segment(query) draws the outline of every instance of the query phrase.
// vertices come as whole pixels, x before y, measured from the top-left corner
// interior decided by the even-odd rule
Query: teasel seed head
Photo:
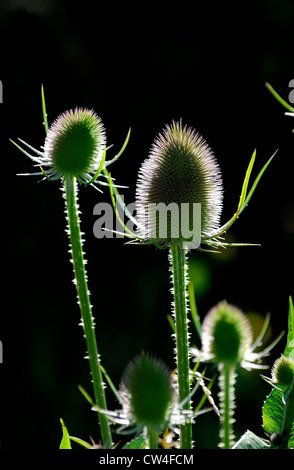
[[[101,120],[92,109],[75,108],[75,110],[66,111],[57,118],[50,127],[45,141],[42,165],[48,165],[49,169],[46,174],[56,180],[59,177],[75,177],[82,182],[86,182],[90,180],[92,176],[96,172],[102,157],[103,152],[106,142],[105,130]]]
[[[143,353],[131,362],[126,369],[121,382],[120,393],[126,413],[130,415],[137,425],[141,427],[154,427],[159,429],[168,421],[168,414],[173,398],[173,391],[170,373],[164,363],[159,360]]]
[[[291,386],[294,380],[294,361],[290,358],[283,355],[278,359],[276,360],[273,366],[272,371],[272,376],[273,382],[278,384],[287,386]]]
[[[236,307],[227,303],[226,301],[222,301],[210,310],[203,321],[202,330],[202,348],[203,352],[211,357],[213,361],[220,363],[230,362],[236,364],[241,362],[246,351],[250,348],[252,341],[252,333],[250,325],[244,314]]]
[[[141,227],[139,236],[146,239],[155,238],[167,244],[171,243],[173,238],[171,229],[172,219],[168,219],[167,224],[166,239],[162,239],[153,206],[163,203],[166,207],[172,203],[177,205],[179,212],[179,224],[181,220],[181,204],[187,204],[189,211],[189,230],[193,229],[193,203],[201,203],[201,236],[210,236],[219,226],[223,195],[221,172],[212,151],[208,146],[203,138],[191,128],[183,127],[181,122],[173,122],[171,126],[167,125],[163,131],[156,139],[153,144],[148,157],[143,163],[139,171],[136,193],[137,207],[137,217]],[[187,241],[182,236],[180,226],[178,231],[180,240]]]

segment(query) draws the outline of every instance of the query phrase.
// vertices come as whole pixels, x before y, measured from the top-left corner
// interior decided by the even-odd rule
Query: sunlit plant
[[[251,198],[262,175],[274,156],[272,156],[260,172],[248,193],[249,180],[255,159],[254,151],[246,173],[237,210],[231,219],[221,227],[219,222],[222,209],[222,180],[219,166],[212,151],[203,138],[194,129],[183,126],[181,122],[173,122],[171,126],[167,126],[152,145],[148,158],[143,162],[138,175],[136,195],[137,218],[135,222],[138,228],[136,233],[131,231],[121,220],[114,196],[129,217],[129,213],[117,190],[109,179],[112,200],[116,213],[124,229],[124,233],[131,241],[146,244],[153,244],[160,248],[168,248],[172,276],[173,308],[176,344],[176,357],[179,397],[182,401],[190,393],[190,378],[187,287],[187,255],[189,250],[195,248],[206,251],[205,244],[211,250],[219,249],[228,246],[244,246],[248,243],[226,243],[221,236],[228,230],[243,211]],[[186,222],[193,235],[195,216],[201,229],[197,241],[182,237],[182,210],[184,204],[187,209]],[[172,204],[177,210],[168,215],[165,223],[166,233],[164,238],[160,229],[161,220],[157,216],[157,207],[162,204],[167,207]],[[192,422],[181,425],[180,439],[182,448],[192,448]],[[190,400],[186,404],[187,411],[191,409]],[[194,206],[202,208],[198,212],[194,210]]]
[[[271,377],[262,376],[264,380],[270,384],[272,388],[271,393],[267,396],[262,409],[262,423],[265,433],[264,437],[258,436],[248,429],[233,447],[235,449],[294,449],[294,311],[292,297],[289,297],[289,305],[288,332],[286,346],[284,352],[273,364],[271,373]]]
[[[264,378],[274,388],[263,407],[263,426],[270,439],[259,438],[249,431],[236,443],[233,428],[235,400],[235,380],[239,369],[265,368],[260,360],[269,353],[282,335],[262,351],[256,350],[261,344],[269,325],[268,315],[257,339],[253,342],[251,327],[241,309],[222,301],[211,309],[202,323],[194,312],[193,299],[190,291],[191,315],[202,341],[202,350],[190,346],[187,258],[191,250],[218,252],[229,246],[249,246],[249,243],[226,243],[224,236],[248,204],[261,178],[274,156],[267,161],[249,189],[249,183],[256,155],[254,150],[246,172],[236,213],[225,223],[221,224],[223,201],[223,187],[221,169],[211,149],[203,138],[194,129],[177,122],[167,125],[154,141],[148,156],[139,169],[136,190],[136,216],[130,213],[119,192],[119,187],[106,169],[123,153],[129,139],[130,131],[120,152],[110,160],[106,160],[106,133],[102,120],[93,110],[78,108],[64,112],[49,126],[47,120],[44,92],[42,88],[42,106],[46,136],[44,145],[38,150],[20,139],[22,145],[12,142],[40,168],[36,174],[45,180],[61,182],[65,201],[68,230],[78,300],[87,348],[94,394],[93,400],[81,386],[80,391],[98,413],[101,436],[101,443],[88,443],[71,436],[61,419],[63,436],[60,448],[71,448],[71,442],[76,442],[87,448],[114,448],[112,425],[119,424],[118,433],[135,433],[134,439],[123,448],[157,448],[160,444],[165,448],[177,447],[190,450],[193,446],[192,426],[198,414],[213,409],[220,418],[220,446],[226,448],[293,448],[294,392],[293,368],[294,320],[293,305],[290,299],[288,340],[284,354],[274,364],[271,378]],[[130,362],[124,373],[118,391],[100,363],[82,245],[78,203],[78,189],[81,184],[100,190],[104,186],[109,186],[112,203],[123,230],[123,234],[133,244],[152,244],[160,249],[167,249],[170,263],[173,296],[170,322],[175,338],[175,369],[172,373],[160,360],[143,353]],[[198,372],[200,362],[212,362],[218,366],[220,391],[218,408],[210,390],[213,381],[206,387],[203,374]],[[104,379],[118,400],[120,409],[111,411],[107,408]],[[198,406],[194,406],[191,399],[200,385],[204,395]],[[136,228],[133,232],[122,220],[117,203]],[[209,400],[210,408],[201,410],[205,400]],[[158,209],[164,207],[165,221]],[[179,436],[179,440],[173,441],[174,436]]]
[[[172,371],[160,360],[143,352],[128,363],[122,376],[119,389],[116,389],[106,371],[102,368],[108,382],[121,408],[114,410],[101,409],[81,387],[79,388],[94,410],[103,414],[115,425],[119,425],[115,431],[119,436],[126,435],[132,435],[131,441],[125,445],[123,449],[157,449],[161,447],[167,449],[174,447],[179,449],[179,442],[175,438],[179,433],[179,426],[192,420],[194,422],[198,416],[213,410],[219,415],[219,411],[215,404],[210,391],[205,384],[206,378],[194,368],[192,376],[194,385],[189,395],[181,403],[179,400],[176,371]],[[193,411],[184,409],[185,402],[193,396],[199,387],[203,390],[203,396]],[[63,422],[63,436],[67,435],[69,447],[72,440],[87,448],[93,448],[93,445],[69,434]],[[202,408],[207,398],[211,406]]]
[[[104,185],[108,183],[99,179],[100,175],[108,176],[106,167],[120,156],[127,143],[129,134],[121,151],[110,161],[106,162],[106,133],[101,118],[92,110],[78,108],[64,112],[56,119],[49,128],[48,124],[43,86],[42,89],[42,104],[44,124],[46,135],[44,146],[39,150],[19,139],[32,153],[25,150],[13,141],[14,145],[33,161],[42,170],[32,175],[42,175],[46,179],[52,181],[61,180],[65,202],[69,239],[74,270],[76,290],[81,314],[81,323],[83,327],[85,336],[95,399],[100,408],[106,408],[106,400],[98,350],[95,333],[95,326],[88,287],[80,226],[78,203],[78,184],[91,185],[98,189],[98,185]],[[99,419],[103,445],[112,448],[112,437],[108,419],[103,415],[99,414]]]
[[[185,401],[190,397],[186,397],[183,403],[179,403],[177,389],[171,372],[163,362],[143,353],[129,363],[123,375],[117,396],[123,409],[114,412],[105,410],[100,410],[112,421],[121,425],[118,432],[136,433],[137,434],[143,432],[145,441],[148,448],[154,449],[158,448],[159,436],[167,428],[174,430],[180,425],[192,419],[193,415],[192,411],[184,409]],[[198,381],[195,390],[199,384]]]
[[[191,348],[191,352],[192,356],[196,362],[200,361],[211,362],[217,365],[219,372],[219,403],[221,424],[220,431],[220,442],[219,446],[228,449],[233,446],[235,437],[233,429],[235,402],[235,384],[239,368],[244,367],[246,370],[268,368],[260,364],[260,360],[267,355],[280,339],[283,333],[280,334],[277,339],[262,351],[255,352],[255,349],[260,346],[269,326],[269,316],[266,317],[262,330],[255,341],[253,342],[251,326],[247,318],[241,310],[235,306],[223,301],[220,302],[209,311],[202,324],[201,333],[202,349]]]

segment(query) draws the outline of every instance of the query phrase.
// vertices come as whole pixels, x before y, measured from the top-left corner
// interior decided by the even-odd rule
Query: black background
[[[232,215],[237,207],[243,179],[253,150],[258,149],[253,178],[273,153],[279,149],[246,210],[228,234],[228,240],[260,243],[262,247],[231,249],[220,255],[192,253],[190,260],[200,318],[219,300],[224,299],[239,306],[246,313],[253,312],[262,316],[271,311],[271,340],[287,327],[288,299],[293,293],[294,200],[293,195],[293,122],[265,88],[266,80],[288,101],[289,81],[294,78],[293,49],[294,4],[289,0],[258,1],[244,4],[221,2],[113,2],[79,3],[53,0],[41,1],[1,1],[0,21],[1,35],[0,78],[3,84],[3,102],[0,106],[1,128],[2,196],[2,298],[0,338],[3,344],[3,362],[0,366],[2,448],[57,449],[61,438],[60,418],[64,419],[71,433],[89,441],[89,434],[98,442],[96,416],[76,387],[81,384],[92,393],[82,334],[65,231],[64,204],[59,183],[38,182],[39,177],[20,177],[15,174],[35,171],[31,164],[8,140],[19,137],[38,148],[44,143],[40,90],[44,83],[49,124],[62,112],[76,106],[94,108],[105,124],[108,144],[113,144],[109,158],[121,147],[130,126],[132,131],[129,145],[123,156],[111,169],[118,182],[129,187],[124,192],[126,202],[134,202],[137,172],[157,134],[174,119],[197,129],[213,149],[223,173],[224,189],[223,223]],[[148,247],[126,245],[122,239],[96,239],[93,234],[95,203],[111,201],[107,190],[101,195],[93,189],[81,187],[80,198],[90,292],[97,325],[97,338],[103,364],[117,387],[126,363],[143,349],[161,358],[170,368],[174,368],[173,341],[167,319],[171,300],[167,252]],[[262,435],[261,405],[270,390],[256,372],[241,372],[237,385],[236,435],[240,435],[248,429]],[[216,447],[218,439],[218,418],[210,413],[198,418],[195,435],[196,448]],[[267,361],[271,364],[285,348],[285,336]],[[119,405],[107,391],[108,407],[113,409]],[[191,326],[192,342],[199,341]]]

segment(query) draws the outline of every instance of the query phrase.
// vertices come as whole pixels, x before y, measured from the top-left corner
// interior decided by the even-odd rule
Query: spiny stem
[[[86,275],[85,265],[82,248],[82,243],[78,213],[77,196],[77,184],[75,178],[65,178],[65,196],[70,240],[76,285],[79,303],[86,342],[96,404],[100,407],[98,408],[107,409],[101,369],[100,365],[95,333],[94,320],[92,314]],[[103,414],[98,414],[102,438],[102,442],[105,447],[112,448],[112,438],[108,420]]]
[[[173,278],[174,308],[176,335],[176,355],[177,363],[178,385],[179,402],[183,401],[190,393],[189,345],[188,334],[187,305],[187,290],[186,273],[187,269],[185,257],[185,252],[181,242],[171,244],[170,255]],[[182,449],[192,449],[192,423],[190,422],[180,426],[180,441]],[[191,403],[189,399],[183,408],[191,410]]]
[[[219,379],[220,391],[219,395],[220,399],[221,423],[220,433],[221,441],[218,446],[226,449],[230,449],[234,443],[234,437],[232,425],[234,421],[233,417],[235,405],[235,380],[236,376],[235,372],[235,368],[233,364],[229,362],[221,365],[221,370]]]

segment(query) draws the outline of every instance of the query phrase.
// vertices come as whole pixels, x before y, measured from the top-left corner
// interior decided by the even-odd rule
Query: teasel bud
[[[167,126],[154,142],[150,151],[149,156],[143,163],[139,171],[136,191],[137,217],[140,229],[138,235],[145,239],[155,239],[169,246],[173,240],[190,241],[183,233],[183,222],[186,227],[186,232],[192,233],[195,228],[195,219],[194,204],[201,204],[201,209],[196,212],[201,229],[200,237],[208,237],[218,228],[222,206],[223,193],[221,173],[212,151],[208,146],[203,138],[191,128],[183,127],[181,122],[173,122],[171,126]],[[164,233],[160,228],[160,213],[157,209],[161,203],[167,210],[166,229]]]
[[[102,158],[104,148],[106,144],[106,138],[103,123],[93,110],[78,108],[74,110],[66,111],[57,118],[50,127],[44,145],[44,154],[41,162],[43,166],[49,166],[48,170],[46,174],[49,178],[56,179],[63,177],[76,177],[80,182],[85,183],[89,182],[97,170]]]
[[[120,394],[126,414],[140,427],[153,427],[159,430],[168,421],[168,417],[173,398],[173,391],[170,372],[163,362],[143,353],[132,361],[127,367],[122,379],[120,389]]]
[[[276,360],[273,366],[272,371],[272,378],[273,382],[282,385],[287,386],[291,386],[294,380],[294,361],[290,358],[283,355],[278,359]]]
[[[244,314],[236,307],[227,303],[226,301],[222,301],[212,308],[205,318],[202,327],[202,349],[204,353],[212,359],[210,360],[220,363],[229,363],[237,364],[241,362],[246,352],[250,348],[252,341],[252,333],[250,325]]]

